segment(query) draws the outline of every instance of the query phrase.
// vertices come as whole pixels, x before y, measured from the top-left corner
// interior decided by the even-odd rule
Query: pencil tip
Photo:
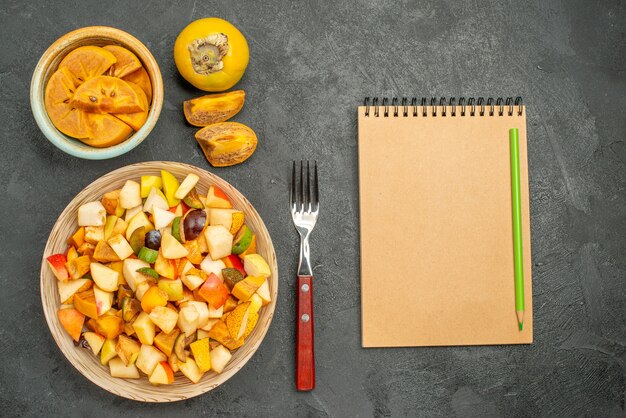
[[[519,329],[519,331],[522,331],[523,329],[523,322],[519,322],[521,323],[518,323]]]

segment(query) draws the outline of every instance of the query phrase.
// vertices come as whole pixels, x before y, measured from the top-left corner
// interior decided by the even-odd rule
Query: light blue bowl
[[[40,59],[36,67],[31,81],[30,94],[31,107],[36,123],[46,138],[58,148],[71,155],[80,158],[94,160],[108,159],[124,154],[139,145],[148,135],[154,127],[162,109],[163,97],[163,86],[162,77],[157,62],[147,48],[138,40],[131,35],[118,29],[107,27],[97,26],[78,29],[63,36],[50,46]],[[135,53],[142,62],[151,80],[153,97],[147,120],[140,129],[123,142],[117,145],[105,148],[94,148],[83,143],[60,132],[54,125],[50,119],[45,108],[44,97],[45,88],[48,80],[57,68],[60,61],[72,50],[78,47],[88,45],[104,46],[108,44],[116,44],[124,47]]]

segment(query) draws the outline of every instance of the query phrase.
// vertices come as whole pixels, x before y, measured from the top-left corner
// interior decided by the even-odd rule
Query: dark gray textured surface
[[[171,415],[390,416],[624,416],[626,389],[626,252],[625,143],[626,87],[625,8],[623,2],[556,1],[552,2],[382,1],[234,2],[188,1],[154,2],[105,1],[0,3],[1,53],[0,57],[1,207],[0,340],[0,406],[2,415]],[[264,343],[246,367],[223,386],[204,396],[172,405],[146,405],[114,397],[83,378],[64,358],[51,338],[40,307],[38,276],[44,244],[57,216],[76,193],[100,175],[126,164],[149,160],[175,160],[207,168],[238,187],[258,209],[274,238],[282,278],[275,318]],[[365,95],[463,96],[524,96],[528,113],[534,291],[535,344],[517,347],[360,349],[356,108]],[[35,127],[28,100],[30,78],[38,58],[55,39],[74,28],[95,24],[111,25],[128,31],[147,44],[160,64],[165,82],[165,101],[160,120],[148,140],[127,155],[109,161],[91,162],[71,158],[50,145]],[[194,129],[184,124],[181,101],[201,94],[178,77],[171,54],[176,34],[192,19],[214,15],[229,19],[243,31],[251,47],[251,62],[240,85],[247,93],[247,104],[235,120],[251,125],[261,138],[258,150],[246,164],[225,169],[210,169],[193,137]],[[321,163],[322,213],[312,243],[316,276],[316,320],[317,390],[302,394],[294,391],[294,287],[298,241],[287,210],[288,162],[294,158],[315,158]]]

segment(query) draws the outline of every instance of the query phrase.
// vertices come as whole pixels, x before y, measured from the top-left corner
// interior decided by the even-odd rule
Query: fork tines
[[[311,173],[309,161],[306,161],[306,186],[305,184],[304,161],[300,160],[300,176],[298,186],[296,186],[297,179],[296,168],[296,161],[293,161],[292,172],[291,190],[290,195],[290,204],[293,212],[307,213],[317,212],[319,208],[319,198],[318,181],[317,162],[314,160],[314,178],[311,182]]]

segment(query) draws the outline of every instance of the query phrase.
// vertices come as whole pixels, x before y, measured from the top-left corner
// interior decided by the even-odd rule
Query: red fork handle
[[[296,352],[296,386],[298,391],[310,391],[314,389],[315,385],[314,339],[313,302],[313,297],[312,276],[298,276],[298,299],[297,316],[296,339],[297,343]]]

